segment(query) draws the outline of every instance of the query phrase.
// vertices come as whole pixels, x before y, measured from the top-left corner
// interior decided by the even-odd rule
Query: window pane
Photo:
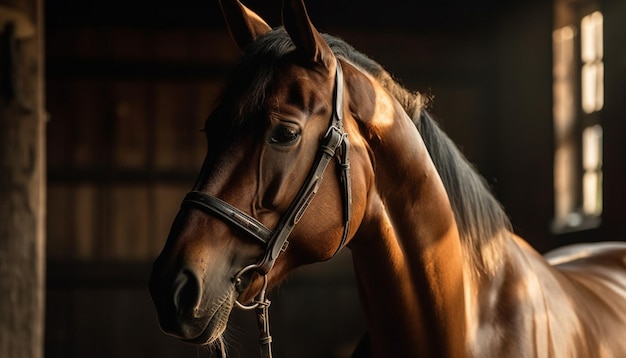
[[[596,125],[585,128],[583,132],[583,167],[585,171],[600,169],[602,165],[602,141],[603,131],[601,125]]]
[[[585,64],[582,68],[581,80],[582,92],[582,106],[583,110],[587,113],[591,113],[596,110],[597,86],[597,67],[593,64]]]
[[[595,12],[584,17],[581,22],[581,57],[584,62],[587,63],[602,59],[603,55],[603,15],[599,12]]]
[[[591,171],[584,174],[583,181],[583,210],[585,214],[595,216],[601,214],[602,210],[602,173],[600,172]]]
[[[587,113],[592,113],[602,109],[604,102],[604,93],[603,89],[604,79],[603,56],[603,14],[597,11],[584,17],[581,22],[581,57],[583,64],[581,75],[581,97],[583,110]]]
[[[603,59],[603,16],[601,12],[597,11],[593,13],[592,12],[591,16],[594,28],[594,45],[595,49],[596,59],[599,60]]]
[[[595,52],[594,44],[595,40],[591,16],[589,15],[583,18],[581,22],[581,56],[582,60],[586,63],[591,62],[596,59]]]

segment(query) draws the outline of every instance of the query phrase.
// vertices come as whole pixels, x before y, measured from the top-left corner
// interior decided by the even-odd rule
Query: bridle
[[[339,252],[346,244],[349,228],[351,205],[350,165],[348,156],[349,148],[349,143],[343,127],[343,98],[344,82],[342,69],[339,61],[337,60],[333,97],[333,107],[328,130],[322,138],[316,157],[307,177],[290,206],[283,214],[278,224],[274,230],[270,230],[258,220],[226,202],[218,198],[199,191],[193,191],[187,194],[183,201],[182,206],[194,207],[219,218],[256,240],[265,247],[265,252],[259,261],[243,268],[232,279],[236,289],[242,291],[242,276],[248,272],[256,272],[262,276],[264,281],[261,290],[255,299],[252,305],[245,306],[236,301],[239,308],[251,310],[255,308],[260,332],[259,341],[261,348],[261,357],[268,358],[272,356],[271,345],[272,340],[269,331],[268,309],[270,302],[266,297],[267,276],[279,255],[287,249],[288,243],[287,239],[296,225],[302,217],[317,191],[327,166],[333,158],[337,159],[340,171],[340,180],[343,185],[343,193],[342,208],[344,219],[344,228],[341,241],[335,253]]]

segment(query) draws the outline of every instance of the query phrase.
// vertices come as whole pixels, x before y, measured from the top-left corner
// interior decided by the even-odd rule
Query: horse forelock
[[[217,99],[217,104],[214,110],[205,122],[205,131],[214,145],[225,144],[232,141],[233,137],[240,136],[246,133],[253,127],[254,121],[266,100],[266,94],[274,76],[276,65],[285,55],[294,49],[293,43],[286,37],[284,31],[274,30],[264,35],[247,47],[241,60],[232,70],[229,75],[221,94]]]

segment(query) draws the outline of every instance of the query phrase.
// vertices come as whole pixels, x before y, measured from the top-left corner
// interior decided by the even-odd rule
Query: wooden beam
[[[43,0],[22,0],[10,1],[0,0],[0,250],[0,358],[36,358],[43,357],[44,331],[45,221],[44,216],[45,197],[44,112],[43,108],[42,29]]]

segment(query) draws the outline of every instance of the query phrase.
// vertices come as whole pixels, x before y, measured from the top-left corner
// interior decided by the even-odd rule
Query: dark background
[[[227,73],[240,56],[228,35],[217,1],[47,1],[46,6],[46,94],[50,121],[48,127],[48,274],[46,348],[47,357],[208,357],[207,350],[186,345],[160,333],[146,287],[151,263],[162,247],[172,219],[185,192],[191,187],[204,156],[205,142],[199,130]],[[488,182],[511,217],[515,230],[541,252],[565,243],[584,240],[621,239],[625,170],[623,85],[626,80],[624,5],[618,0],[600,1],[605,14],[606,102],[601,121],[605,127],[605,208],[601,227],[572,234],[553,234],[549,228],[553,217],[552,32],[554,25],[554,3],[545,0],[481,1],[400,1],[312,0],[307,3],[310,16],[320,31],[338,35],[382,64],[406,87],[432,95],[434,99],[431,111]],[[346,357],[364,330],[348,251],[329,262],[304,268],[272,295],[271,319],[277,357]],[[235,311],[235,327],[229,334],[234,356],[256,356],[254,315]],[[280,1],[252,0],[245,2],[273,26],[280,25]]]

